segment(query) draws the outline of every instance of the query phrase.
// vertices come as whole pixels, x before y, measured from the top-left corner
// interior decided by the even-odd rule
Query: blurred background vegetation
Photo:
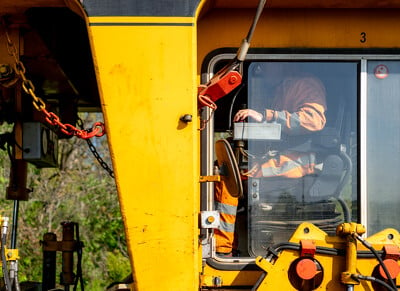
[[[65,221],[71,221],[79,224],[80,240],[84,243],[82,265],[85,290],[103,290],[113,282],[121,281],[130,274],[130,268],[122,221],[114,179],[100,165],[91,152],[85,140],[73,137],[59,141],[59,158],[60,164],[58,168],[37,168],[30,164],[28,168],[28,188],[32,190],[27,201],[20,201],[19,206],[17,245],[20,256],[18,273],[20,282],[27,281],[41,282],[42,278],[42,248],[40,243],[45,233],[52,232],[56,234],[59,241],[62,237],[62,230],[61,223]],[[6,189],[8,185],[10,169],[10,161],[6,150],[0,152],[0,185],[4,195],[0,199],[0,215],[12,218],[13,201],[6,200]],[[99,154],[111,168],[111,164],[106,136],[91,139]],[[85,113],[80,116],[85,124],[84,128],[88,128],[102,116],[97,113]],[[56,282],[60,283],[59,276],[61,269],[61,252],[57,257],[57,275]],[[12,131],[12,126],[4,124],[0,127],[0,134]],[[78,262],[75,255],[74,262]]]

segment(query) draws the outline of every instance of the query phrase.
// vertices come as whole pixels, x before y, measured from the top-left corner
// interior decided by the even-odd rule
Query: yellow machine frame
[[[198,241],[199,183],[200,172],[199,123],[195,117],[193,122],[186,124],[179,120],[185,114],[198,116],[196,97],[203,61],[210,52],[220,48],[237,47],[251,23],[255,5],[237,10],[236,3],[202,1],[194,17],[89,17],[88,22],[101,90],[103,111],[105,115],[109,141],[113,155],[122,212],[124,216],[133,269],[135,290],[196,290],[200,287],[251,286],[260,278],[261,271],[220,271],[202,263],[201,248]],[[399,29],[400,23],[397,19],[397,10],[379,9],[373,6],[362,9],[348,9],[339,7],[334,9],[286,8],[267,8],[259,22],[252,44],[252,48],[295,48],[340,49],[399,48],[399,42],[393,37]],[[289,264],[298,254],[286,252],[277,265],[259,264],[269,274],[258,290],[292,289],[291,285],[281,285]],[[346,261],[342,258],[323,257],[319,259],[329,267],[324,271],[328,276],[322,284],[322,289],[341,290],[343,287],[340,276]],[[332,242],[316,229],[308,235],[322,245],[340,244],[339,248],[345,248],[343,240]],[[357,265],[357,271],[367,269],[371,261]],[[367,285],[359,285],[350,280],[357,290]],[[297,232],[292,240],[298,241],[300,236]]]
[[[251,24],[258,1],[229,0],[212,0],[188,1],[195,7],[189,16],[142,13],[137,15],[91,14],[93,1],[66,0],[62,1],[18,1],[16,5],[10,0],[0,5],[0,12],[12,14],[30,7],[68,7],[85,21],[92,55],[116,180],[121,210],[124,222],[133,276],[132,290],[185,290],[243,288],[261,290],[296,290],[287,279],[289,266],[300,254],[303,241],[309,241],[316,246],[317,252],[312,256],[324,266],[324,278],[318,290],[343,290],[345,286],[359,290],[373,290],[369,280],[360,282],[353,274],[371,274],[377,263],[374,258],[357,259],[357,251],[367,251],[361,240],[363,226],[353,223],[339,226],[337,236],[331,237],[305,221],[293,235],[289,242],[301,247],[296,250],[285,250],[272,260],[260,257],[254,259],[254,269],[232,270],[217,270],[202,258],[199,220],[201,209],[201,183],[212,183],[219,181],[201,172],[200,116],[197,98],[199,84],[212,77],[202,69],[211,53],[223,49],[237,49]],[[286,0],[282,1],[268,1],[251,42],[251,49],[280,50],[290,54],[306,50],[322,54],[332,49],[336,53],[348,52],[384,54],[388,51],[399,54],[400,44],[396,36],[400,28],[399,14],[400,0],[372,1],[317,0],[305,1]],[[379,250],[388,245],[400,246],[400,239],[397,230],[387,229],[365,240]],[[318,248],[341,250],[345,253],[336,256],[318,252]],[[176,1],[176,7],[186,5],[185,1]],[[143,1],[124,1],[139,6]]]

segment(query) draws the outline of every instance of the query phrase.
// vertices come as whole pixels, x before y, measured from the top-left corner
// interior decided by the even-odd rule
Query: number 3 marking
[[[367,39],[366,38],[366,32],[361,32],[360,37],[361,35],[360,41],[361,43],[365,43]]]

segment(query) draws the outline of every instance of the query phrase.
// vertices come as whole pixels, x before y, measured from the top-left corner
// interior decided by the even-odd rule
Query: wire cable
[[[383,286],[389,290],[396,291],[397,291],[397,287],[395,288],[394,288],[382,280],[378,279],[374,277],[369,276],[357,275],[352,275],[353,278],[356,279],[368,281],[373,282],[375,282]]]
[[[397,290],[396,284],[394,283],[393,279],[390,274],[387,268],[382,259],[378,254],[371,244],[370,244],[360,236],[356,233],[353,233],[353,236],[358,240],[367,248],[372,252],[378,261],[384,272],[390,284],[393,288],[393,290]]]
[[[241,83],[241,84],[237,91],[232,99],[232,100],[229,111],[228,130],[229,129],[231,129],[232,125],[232,121],[233,107],[235,103],[237,97],[242,89],[245,85],[245,83]]]

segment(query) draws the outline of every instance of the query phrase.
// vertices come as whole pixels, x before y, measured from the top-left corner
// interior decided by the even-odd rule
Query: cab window
[[[223,254],[231,252],[240,256],[253,256],[263,255],[268,247],[288,240],[298,225],[305,221],[313,223],[329,234],[334,234],[337,225],[344,221],[354,221],[358,219],[357,172],[357,106],[360,65],[358,61],[291,61],[254,60],[243,63],[243,85],[217,102],[218,109],[214,112],[211,140],[214,144],[223,138],[230,145],[238,168],[243,189],[243,196],[236,198],[238,202],[224,201],[227,189],[210,189],[209,194],[214,208],[221,212],[221,229],[214,231],[216,252]],[[218,157],[214,154],[212,158],[214,167]]]

